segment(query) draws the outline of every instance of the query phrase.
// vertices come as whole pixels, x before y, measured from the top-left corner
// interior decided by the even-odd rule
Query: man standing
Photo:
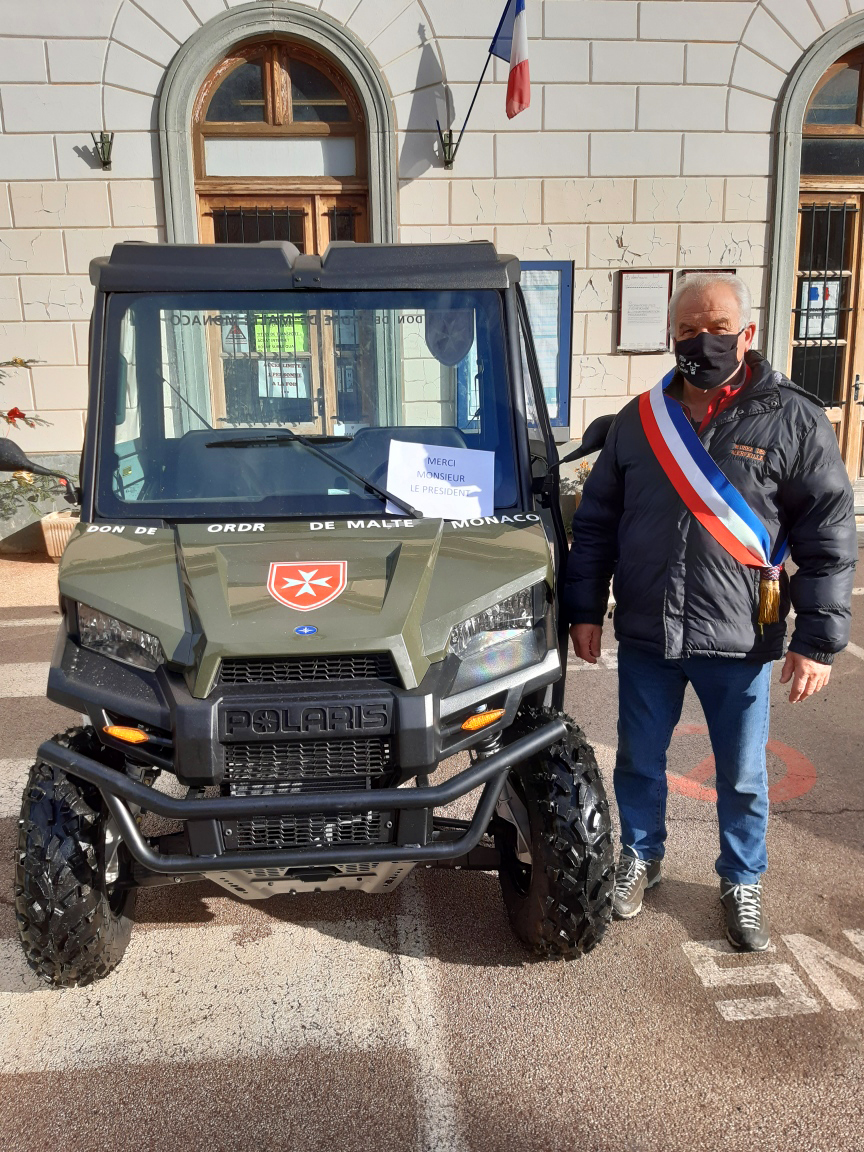
[[[659,881],[665,841],[666,752],[690,682],[704,710],[715,758],[720,851],[716,864],[730,943],[743,950],[762,951],[770,945],[761,899],[768,807],[765,747],[768,735],[771,666],[783,654],[790,599],[797,615],[780,682],[791,682],[790,701],[803,701],[828,683],[833,657],[848,643],[851,596],[857,551],[853,496],[831,424],[818,403],[751,350],[755,332],[747,286],[736,276],[693,274],[682,281],[669,305],[678,369],[619,413],[587,482],[574,521],[564,596],[576,655],[593,664],[599,655],[610,580],[614,572],[615,631],[619,641],[619,740],[614,781],[623,837],[612,905],[618,918],[629,919],[640,912],[644,891]],[[782,565],[788,550],[798,570],[790,579]]]

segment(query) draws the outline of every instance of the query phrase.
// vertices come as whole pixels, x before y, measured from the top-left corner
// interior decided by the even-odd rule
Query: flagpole
[[[452,130],[442,131],[440,123],[436,118],[436,123],[445,169],[452,169],[455,157],[477,98],[478,93],[486,74],[492,55],[492,49],[499,34],[510,6],[510,0],[505,5],[505,7],[489,49],[487,53],[487,57],[458,137],[454,145]]]

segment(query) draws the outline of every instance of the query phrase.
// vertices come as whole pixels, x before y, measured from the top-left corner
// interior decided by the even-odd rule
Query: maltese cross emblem
[[[331,602],[344,591],[347,581],[347,561],[316,562],[311,561],[295,563],[275,562],[270,565],[267,587],[268,591],[277,601],[295,610],[307,611],[319,608]]]

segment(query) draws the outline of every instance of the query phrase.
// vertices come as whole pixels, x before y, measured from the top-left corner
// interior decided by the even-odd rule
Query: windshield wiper
[[[423,518],[423,513],[386,489],[360,474],[325,450],[319,447],[307,438],[288,429],[284,428],[252,436],[234,437],[204,442],[207,448],[240,447],[263,445],[274,443],[296,441],[321,459],[337,468],[363,486],[364,490],[394,504],[414,519]]]

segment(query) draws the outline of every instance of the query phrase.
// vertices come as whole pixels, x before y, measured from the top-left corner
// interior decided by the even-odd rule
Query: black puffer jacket
[[[614,573],[615,629],[618,638],[672,659],[695,655],[730,656],[765,661],[782,656],[790,597],[797,614],[790,649],[826,663],[849,642],[851,594],[857,550],[853,495],[832,427],[819,404],[754,353],[746,354],[752,378],[700,435],[712,458],[766,526],[774,546],[781,530],[788,533],[796,574],[781,577],[781,622],[758,626],[759,572],[734,560],[687,510],[654,456],[642,428],[636,399],[620,411],[588,480],[573,522],[573,545],[569,556],[564,597],[570,623],[603,623],[610,581]]]

